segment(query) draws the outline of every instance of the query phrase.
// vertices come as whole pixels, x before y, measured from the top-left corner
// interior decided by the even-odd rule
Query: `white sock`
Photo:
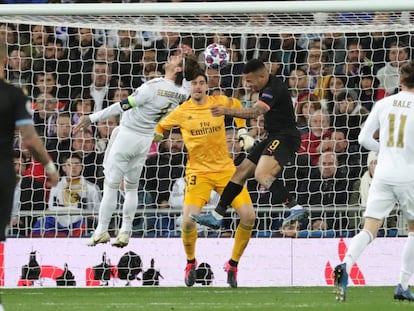
[[[213,217],[218,220],[222,220],[224,217],[216,212],[214,209],[212,212]]]
[[[107,231],[113,214],[117,206],[117,200],[118,188],[115,189],[113,185],[111,187],[104,182],[104,187],[102,200],[100,205],[98,221],[98,225],[96,229],[94,234],[98,236],[102,234]]]
[[[138,189],[129,189],[125,188],[125,194],[123,206],[123,211],[122,224],[119,232],[122,233],[127,232],[131,232],[132,230],[132,225],[135,215],[137,209],[138,201]]]
[[[400,283],[403,289],[405,290],[408,288],[408,284],[411,277],[414,272],[414,232],[409,232],[408,237],[403,249],[402,256],[402,260],[400,274]]]
[[[353,265],[362,253],[368,244],[370,244],[373,240],[374,239],[370,231],[364,229],[354,237],[352,238],[351,243],[346,254],[344,259],[343,262],[346,263],[346,267],[347,273],[350,273],[350,271]]]

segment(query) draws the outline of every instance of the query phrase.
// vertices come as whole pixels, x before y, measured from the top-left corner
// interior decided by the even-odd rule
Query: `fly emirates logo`
[[[210,134],[218,132],[223,128],[220,126],[210,125],[210,122],[200,122],[200,127],[196,129],[193,129],[190,131],[192,136],[196,136]]]

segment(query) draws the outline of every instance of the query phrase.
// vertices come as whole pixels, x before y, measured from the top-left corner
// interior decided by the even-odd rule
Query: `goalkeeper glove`
[[[247,129],[245,128],[240,128],[238,131],[237,135],[239,142],[240,147],[245,151],[249,151],[254,145],[255,141],[254,138],[249,135]]]
[[[153,142],[157,142],[157,143],[163,140],[164,139],[164,135],[160,133],[154,132],[154,135]]]

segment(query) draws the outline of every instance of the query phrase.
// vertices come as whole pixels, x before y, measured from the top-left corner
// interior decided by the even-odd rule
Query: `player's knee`
[[[119,189],[120,183],[120,182],[113,181],[109,180],[106,178],[105,177],[104,184],[105,186],[111,189],[115,189],[115,190]]]
[[[183,231],[192,231],[196,226],[195,222],[190,218],[188,217],[183,217],[183,221],[182,222],[181,227]]]
[[[254,226],[256,219],[256,215],[252,205],[243,205],[236,209],[237,214],[238,213],[240,220],[240,222],[245,224],[249,226]]]
[[[138,182],[131,182],[127,180],[124,180],[124,184],[125,190],[138,190]]]

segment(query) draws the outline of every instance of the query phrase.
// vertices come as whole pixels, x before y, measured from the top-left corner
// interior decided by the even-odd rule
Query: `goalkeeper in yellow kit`
[[[193,286],[196,279],[196,271],[197,263],[195,255],[195,246],[197,238],[197,232],[196,223],[190,218],[191,214],[199,214],[203,206],[209,201],[211,191],[215,189],[220,195],[236,169],[227,147],[224,116],[216,117],[212,116],[210,108],[217,105],[229,108],[242,108],[240,101],[224,96],[207,96],[208,86],[206,74],[200,73],[191,83],[191,98],[177,107],[158,124],[155,130],[155,137],[162,138],[163,133],[174,127],[180,128],[188,154],[188,159],[186,167],[186,186],[184,200],[182,230],[182,238],[187,259],[187,263],[185,271],[185,285]],[[236,229],[235,238],[231,259],[225,263],[225,270],[227,274],[227,282],[232,288],[237,287],[237,265],[249,241],[255,222],[255,214],[250,196],[247,190],[244,186],[242,191],[234,200],[232,204],[241,219]],[[234,118],[235,122],[239,130],[239,138],[245,149],[252,147],[254,140],[247,133],[245,120]]]

